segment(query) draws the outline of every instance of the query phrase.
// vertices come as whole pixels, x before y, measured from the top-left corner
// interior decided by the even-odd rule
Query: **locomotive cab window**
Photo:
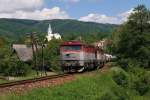
[[[63,50],[81,50],[81,46],[63,46]]]

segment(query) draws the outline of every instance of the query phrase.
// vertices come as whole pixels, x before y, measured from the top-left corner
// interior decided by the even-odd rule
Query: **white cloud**
[[[79,20],[82,21],[91,22],[104,23],[119,24],[123,23],[123,22],[127,21],[127,19],[132,12],[133,14],[133,9],[129,9],[131,10],[122,13],[115,16],[108,16],[104,14],[100,14],[94,13],[89,14],[86,16],[80,17]]]
[[[0,0],[0,13],[2,13],[6,12],[4,13],[8,12],[6,13],[15,12],[17,10],[30,10],[28,11],[33,10],[34,10],[43,6],[44,2],[44,0]]]
[[[131,8],[131,9],[122,13],[117,15],[119,17],[121,21],[122,22],[128,21],[127,20],[127,18],[131,15],[129,14],[134,13],[133,10],[133,8]]]
[[[49,19],[65,19],[70,18],[68,14],[67,15],[66,11],[62,10],[58,7],[48,8],[43,8],[44,6],[45,1],[43,0],[0,0],[0,18],[9,18],[26,19],[42,20]]]
[[[99,14],[95,14],[91,13],[92,14],[89,14],[86,16],[80,18],[79,20],[81,21],[85,21],[89,22],[87,21],[91,22],[104,23],[108,23],[117,24],[117,19],[118,18],[114,17],[107,16],[103,14],[104,15]]]
[[[38,20],[53,19],[66,19],[70,18],[68,14],[64,11],[62,10],[58,7],[54,7],[50,9],[46,8],[41,9],[43,10],[28,11],[18,10],[14,12],[10,13],[0,13],[0,18],[11,18],[26,19],[31,19]]]

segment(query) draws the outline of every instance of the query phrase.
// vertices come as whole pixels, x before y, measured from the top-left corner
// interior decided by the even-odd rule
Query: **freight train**
[[[105,63],[107,58],[106,59],[106,55],[105,55],[103,50],[99,48],[92,45],[89,45],[79,41],[70,41],[62,43],[60,47],[61,61],[61,67],[63,72],[82,72],[86,70],[99,69],[97,68],[103,67]]]

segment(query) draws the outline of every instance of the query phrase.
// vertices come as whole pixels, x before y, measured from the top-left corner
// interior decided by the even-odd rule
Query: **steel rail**
[[[47,76],[41,77],[29,79],[16,81],[5,83],[0,84],[0,89],[3,88],[11,87],[12,86],[16,86],[14,85],[18,86],[16,85],[22,85],[30,83],[34,83],[35,82],[47,80],[52,79],[59,78],[67,76],[73,75],[77,74],[76,75],[84,74],[82,73],[73,73],[71,74],[62,74]],[[96,70],[93,71],[83,72],[86,73],[94,72]]]
[[[21,80],[12,82],[4,83],[0,84],[0,88],[4,88],[13,86],[17,85],[21,85],[29,83],[34,83],[35,82],[42,81],[46,80],[53,79],[66,76],[69,76],[71,74],[59,74],[57,75],[47,76],[43,77],[33,78],[34,79]]]

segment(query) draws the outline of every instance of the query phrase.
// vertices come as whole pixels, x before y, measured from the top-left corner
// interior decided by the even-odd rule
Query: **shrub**
[[[143,69],[138,67],[139,68],[134,68],[132,72],[132,77],[133,75],[131,82],[132,80],[131,87],[131,88],[135,89],[140,95],[144,95],[149,91],[150,87],[150,82],[149,78],[150,74],[149,72]]]
[[[127,77],[123,71],[115,71],[117,72],[113,72],[113,79],[118,85],[123,86],[127,86],[128,82],[128,78]]]
[[[31,67],[28,66],[28,65],[23,62],[22,62],[19,60],[14,56],[5,56],[4,59],[1,59],[0,68],[0,73],[5,76],[22,76],[26,75],[29,71]]]
[[[139,80],[135,80],[133,83],[133,87],[141,96],[147,93],[149,89],[149,86],[145,80],[137,79]]]
[[[4,72],[2,73],[6,76],[24,76],[28,74],[26,73],[28,73],[30,68],[29,67],[29,66],[20,61],[15,62],[17,63],[10,63],[6,65],[4,65],[3,70]]]
[[[118,88],[114,87],[111,89],[114,94],[117,98],[116,100],[129,100],[129,95],[128,95],[126,90],[123,88]]]
[[[120,67],[127,71],[128,69],[128,65],[129,59],[125,59],[122,58],[118,59],[117,63],[118,63],[119,66],[120,64]]]

